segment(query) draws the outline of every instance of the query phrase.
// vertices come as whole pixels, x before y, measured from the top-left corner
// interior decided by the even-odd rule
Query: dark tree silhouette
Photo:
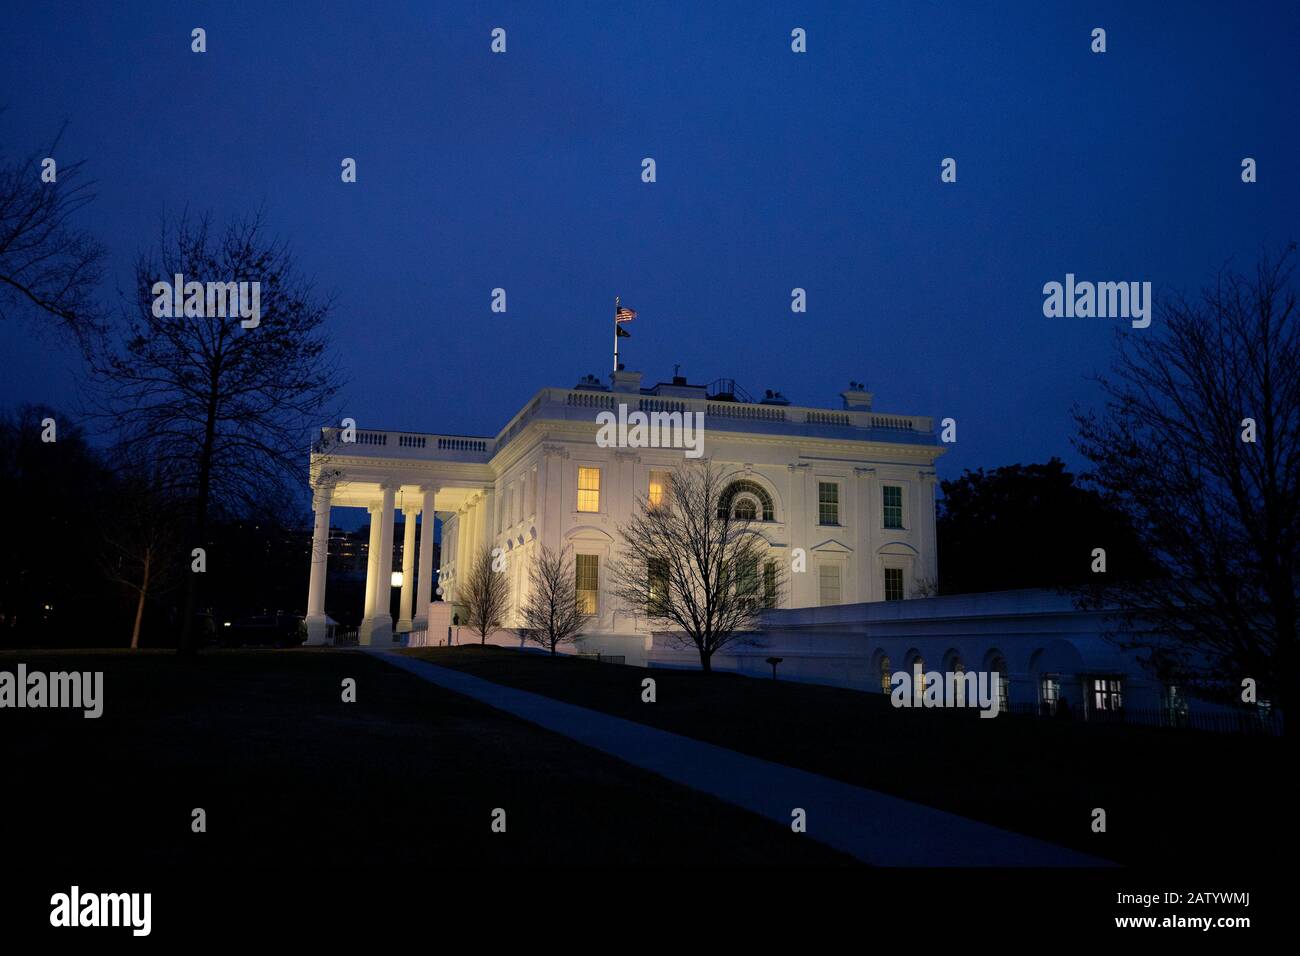
[[[209,520],[257,515],[271,522],[300,516],[304,458],[315,426],[328,417],[324,409],[339,388],[339,376],[328,356],[323,325],[330,307],[299,274],[285,243],[267,237],[261,215],[233,223],[217,235],[206,218],[163,225],[157,250],[140,256],[136,269],[136,296],[121,324],[93,355],[98,409],[115,430],[120,454],[152,463],[167,482],[166,495],[186,502],[190,523],[182,549],[187,559],[193,548],[209,546]],[[210,301],[200,315],[155,316],[153,286],[180,273],[187,282],[260,282],[260,325],[245,329],[238,314],[215,315]],[[194,613],[201,574],[188,575],[180,645],[184,652],[195,649]],[[239,560],[237,555],[222,555],[219,560]]]
[[[120,476],[102,519],[102,551],[100,565],[103,575],[130,595],[134,608],[129,647],[139,648],[148,603],[170,592],[182,578],[186,565],[180,560],[178,540],[181,529],[181,518],[175,501],[170,500],[162,489],[165,483],[156,476],[123,462],[118,472]]]
[[[941,482],[942,495],[937,522],[938,555],[940,563],[939,592],[946,594],[1026,588],[1058,588],[1089,583],[1096,575],[1092,572],[1094,548],[1105,549],[1107,580],[1151,577],[1160,571],[1143,548],[1130,518],[1113,502],[1095,490],[1078,485],[1061,460],[1053,458],[1044,464],[1010,465],[990,470],[967,470],[959,479]]]
[[[559,645],[572,643],[591,617],[582,611],[576,586],[575,568],[569,547],[559,551],[543,546],[529,570],[529,592],[522,608],[525,638],[547,649],[553,657]]]
[[[484,546],[473,560],[463,581],[463,586],[458,587],[457,598],[465,611],[463,622],[479,635],[481,644],[485,644],[487,636],[501,628],[509,600],[509,584],[506,575],[494,567],[494,559],[490,550]]]
[[[745,632],[757,628],[763,608],[777,604],[785,580],[782,565],[769,554],[767,544],[745,517],[738,517],[732,505],[731,479],[705,463],[679,466],[672,474],[662,502],[654,503],[642,496],[632,518],[618,529],[623,540],[619,557],[610,564],[609,575],[614,593],[626,609],[669,628],[668,641],[683,647],[693,647],[699,654],[702,670],[709,674],[714,653],[747,640]]]
[[[49,646],[101,644],[105,634],[119,631],[119,596],[101,576],[97,560],[101,547],[101,519],[114,497],[114,475],[74,422],[49,407],[30,405],[0,417],[0,496],[12,505],[5,525],[10,545],[0,549],[0,642],[12,646]],[[53,442],[43,441],[46,420],[54,422]]]
[[[42,159],[56,157],[62,129],[46,149],[26,156],[7,160],[0,167],[0,320],[23,314],[42,316],[73,334],[85,347],[99,328],[104,314],[95,297],[103,273],[105,249],[94,237],[74,224],[77,213],[93,200],[92,183],[86,180],[83,161],[57,165],[55,182],[42,181]]]
[[[1116,600],[1125,611],[1125,629],[1115,639],[1144,653],[1159,668],[1191,686],[1236,696],[1244,679],[1255,679],[1263,695],[1287,709],[1297,701],[1297,574],[1300,567],[1300,326],[1293,283],[1294,244],[1289,252],[1264,255],[1249,275],[1227,268],[1197,297],[1172,296],[1159,304],[1159,323],[1148,332],[1122,335],[1112,375],[1101,380],[1107,401],[1102,413],[1076,411],[1080,449],[1095,465],[1096,480],[1132,513],[1146,545],[1168,573],[1166,581],[1125,583],[1089,600]]]

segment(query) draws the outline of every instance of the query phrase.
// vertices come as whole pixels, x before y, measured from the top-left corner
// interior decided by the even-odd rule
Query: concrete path
[[[368,652],[391,664],[443,688],[471,698],[679,783],[790,827],[793,808],[805,810],[808,836],[869,864],[881,866],[1112,866],[1108,861],[899,798],[765,760],[529,692],[518,690],[412,657],[375,649]]]

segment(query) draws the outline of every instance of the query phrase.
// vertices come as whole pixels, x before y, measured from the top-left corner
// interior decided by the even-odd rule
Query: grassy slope
[[[568,657],[554,658],[499,648],[470,646],[405,652],[493,680],[935,806],[1128,863],[1244,866],[1274,840],[1276,823],[1286,816],[1276,781],[1282,741],[1134,728],[1085,726],[1028,718],[979,719],[971,712],[893,709],[884,696],[820,686],[716,674],[616,666]],[[649,675],[657,681],[657,703],[641,702],[641,681]],[[1091,810],[1106,809],[1108,832],[1091,833]]]
[[[240,867],[281,863],[312,866],[555,863],[713,863],[836,864],[847,859],[785,829],[418,680],[363,654],[298,650],[213,652],[191,661],[166,653],[0,654],[0,669],[104,670],[106,709],[98,721],[61,711],[0,710],[0,759],[10,776],[0,801],[7,822],[6,857],[67,864],[71,873],[99,864],[205,864],[236,875]],[[358,703],[342,704],[339,687],[344,676],[358,680]],[[490,813],[495,806],[507,809],[507,834],[490,833]],[[189,825],[194,806],[208,811],[208,833],[192,834]],[[346,896],[351,881],[322,876],[322,887]]]

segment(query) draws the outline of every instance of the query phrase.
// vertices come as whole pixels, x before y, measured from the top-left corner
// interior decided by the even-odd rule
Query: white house
[[[617,527],[630,516],[639,498],[661,494],[667,474],[689,454],[681,448],[598,442],[602,417],[643,413],[665,423],[695,416],[702,426],[700,454],[737,483],[733,506],[751,517],[775,559],[792,562],[797,548],[802,550],[807,571],[790,575],[779,607],[802,608],[902,599],[927,591],[936,579],[934,461],[943,451],[929,417],[876,412],[871,394],[855,384],[841,393],[838,407],[793,406],[777,393],[754,401],[725,379],[704,387],[679,377],[644,388],[640,372],[618,371],[607,385],[589,377],[572,388],[543,388],[494,436],[476,437],[326,428],[311,463],[316,522],[307,622],[310,644],[326,642],[324,598],[331,507],[368,507],[373,517],[361,642],[388,643],[396,632],[428,632],[432,613],[437,631],[454,611],[457,586],[472,556],[485,547],[502,549],[513,604],[505,626],[515,627],[533,555],[541,545],[570,549],[581,594],[595,618],[583,639],[585,647],[644,663],[654,644],[645,621],[618,606],[610,593],[606,568],[619,548]],[[399,619],[395,629],[388,610],[396,510],[406,515]],[[445,602],[434,604],[433,521],[421,521],[420,568],[414,568],[416,516],[436,514],[443,520],[441,565],[436,574]]]
[[[1077,610],[1068,595],[1033,590],[936,597],[935,460],[944,451],[929,417],[876,412],[870,394],[854,383],[836,408],[791,405],[776,392],[754,402],[727,379],[696,386],[681,378],[643,388],[638,372],[618,371],[606,385],[589,376],[572,388],[543,388],[493,437],[326,428],[310,462],[316,515],[307,622],[310,645],[329,642],[324,600],[331,508],[366,507],[372,515],[361,644],[388,645],[405,632],[410,644],[442,644],[454,629],[457,588],[473,555],[497,548],[510,584],[511,611],[492,642],[519,645],[519,611],[529,580],[529,566],[540,546],[570,550],[580,594],[594,618],[578,647],[642,666],[699,667],[698,656],[675,645],[614,599],[606,570],[620,548],[618,529],[642,498],[660,495],[670,470],[698,454],[734,482],[732,504],[766,541],[772,561],[787,561],[786,587],[763,617],[761,630],[713,657],[714,668],[767,676],[775,656],[784,678],[883,692],[893,672],[998,672],[1002,707],[1051,712],[1062,700],[1086,713],[1137,709],[1183,719],[1188,699],[1178,687],[1163,683],[1105,637],[1113,625],[1107,612]],[[703,434],[667,429],[663,435],[701,439],[686,449],[639,441],[635,428],[611,443],[606,420],[628,420],[635,412],[683,425],[696,415]],[[389,617],[396,511],[405,514],[399,620]],[[434,513],[443,521],[441,568],[433,568]],[[413,566],[419,517],[419,568]]]

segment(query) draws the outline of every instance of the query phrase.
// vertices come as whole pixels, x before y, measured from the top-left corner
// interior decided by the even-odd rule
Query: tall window
[[[841,603],[841,567],[837,564],[821,564],[819,568],[819,578],[820,606],[833,606]]]
[[[909,678],[912,682],[912,688],[915,702],[919,705],[923,702],[926,686],[926,678],[925,663],[922,657],[918,656],[913,658],[908,669]]]
[[[884,568],[884,587],[885,601],[904,600],[903,577],[903,570],[899,568]]]
[[[839,525],[838,504],[838,484],[833,482],[818,482],[819,494],[819,525]]]
[[[1115,678],[1093,678],[1093,703],[1095,711],[1117,711],[1122,709],[1122,680]]]
[[[1050,675],[1042,678],[1040,688],[1040,709],[1045,715],[1052,716],[1056,715],[1060,699],[1060,682],[1059,677]]]
[[[758,596],[759,579],[758,574],[758,557],[751,556],[738,562],[736,584],[737,597],[745,604],[752,604],[756,603]]]
[[[578,473],[577,510],[581,512],[598,512],[600,501],[600,469],[596,467],[579,466]]]
[[[763,576],[763,603],[765,608],[775,608],[777,603],[777,570],[775,561],[768,561],[764,563]]]
[[[882,487],[883,495],[883,526],[888,529],[903,529],[902,512],[902,486],[886,485]]]
[[[599,559],[598,555],[578,554],[576,558],[576,587],[578,604],[582,613],[593,615],[597,613],[598,605],[598,577]]]
[[[881,667],[880,680],[882,692],[887,695],[892,693],[892,664],[889,656],[883,656],[881,660]]]
[[[1189,705],[1186,697],[1177,685],[1170,684],[1165,687],[1164,701],[1167,717],[1171,725],[1179,726],[1186,723],[1189,711]]]
[[[648,503],[651,508],[659,507],[665,503],[667,499],[669,476],[668,471],[654,470],[649,473],[649,484]]]
[[[648,613],[654,615],[662,613],[667,604],[669,585],[669,568],[667,562],[661,558],[651,558],[648,562]]]

